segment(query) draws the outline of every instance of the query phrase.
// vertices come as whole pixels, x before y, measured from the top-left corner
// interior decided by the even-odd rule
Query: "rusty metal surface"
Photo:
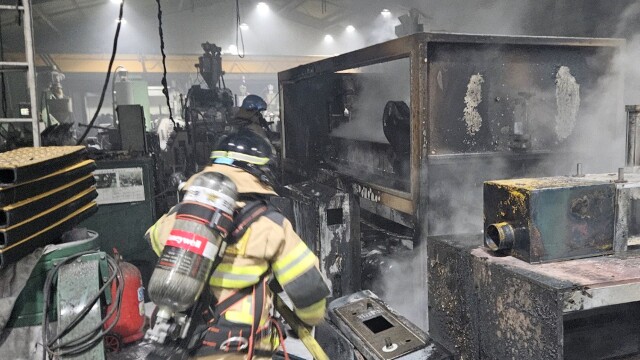
[[[578,359],[599,359],[617,356],[636,356],[639,350],[637,343],[637,331],[629,321],[640,315],[640,258],[638,253],[629,252],[621,256],[609,256],[533,265],[508,256],[502,257],[496,256],[481,248],[472,249],[474,278],[479,290],[479,320],[486,332],[486,337],[480,332],[481,352],[491,358],[511,357],[533,359],[557,358]],[[504,339],[512,341],[504,350]],[[620,335],[611,337],[612,332]],[[501,343],[503,349],[496,349]]]
[[[481,236],[473,237],[430,237],[427,242],[429,291],[428,305],[429,315],[429,334],[437,341],[453,352],[462,359],[474,359],[479,357],[479,347],[477,311],[477,296],[474,286],[471,262],[472,258],[470,250],[481,245]]]
[[[479,359],[535,359],[542,360],[563,358],[562,335],[562,314],[558,306],[560,302],[559,295],[556,291],[528,279],[513,275],[508,268],[502,267],[490,262],[480,261],[476,257],[473,261],[474,284],[478,291],[478,303],[477,303],[480,350]]]
[[[624,182],[617,181],[618,174],[614,173],[596,174],[586,174],[584,179],[615,183],[616,189],[616,203],[615,226],[614,250],[617,254],[626,251],[630,247],[636,247],[640,242],[640,169],[637,167],[628,167],[623,171]]]
[[[608,182],[576,177],[553,177],[549,178],[502,180],[485,182],[484,187],[485,243],[494,247],[494,240],[504,238],[495,232],[497,224],[505,224],[515,231],[510,242],[501,252],[534,263],[593,256],[613,253],[613,248],[615,213],[615,184]]]
[[[487,262],[509,268],[514,272],[533,278],[549,287],[559,290],[569,291],[577,287],[585,287],[594,288],[604,286],[614,286],[618,284],[627,284],[640,282],[640,257],[635,253],[631,256],[604,256],[541,264],[531,264],[509,256],[496,256],[483,248],[478,248],[471,251],[472,256]]]
[[[539,264],[531,264],[510,256],[498,256],[481,246],[482,235],[432,237],[428,239],[430,297],[429,302],[430,334],[435,340],[453,350],[460,359],[607,359],[607,353],[623,356],[637,356],[638,347],[631,341],[638,332],[630,321],[640,315],[640,251],[628,251],[622,254]]]

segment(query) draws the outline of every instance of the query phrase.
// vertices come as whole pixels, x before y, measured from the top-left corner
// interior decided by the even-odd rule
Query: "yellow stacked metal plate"
[[[0,153],[0,184],[5,185],[10,185],[23,183],[46,176],[72,165],[81,162],[84,158],[86,154],[86,148],[83,146],[64,146],[60,147],[27,147]]]
[[[42,192],[37,195],[15,203],[0,208],[0,229],[11,228],[27,220],[38,216],[52,207],[63,202],[95,185],[96,181],[92,175],[88,174],[78,179],[74,179],[63,185],[52,190]],[[9,245],[0,243],[0,246],[4,246]]]
[[[48,191],[58,188],[92,173],[96,168],[96,163],[92,160],[85,160],[37,179],[31,180],[23,183],[10,185],[0,186],[0,207],[18,203],[24,200],[37,196],[42,193]]]
[[[97,211],[97,202],[90,200],[86,204],[82,205],[88,199],[95,198],[97,192],[94,196],[87,194],[77,195],[77,198],[62,206],[66,210],[72,210],[72,212],[65,216],[32,234],[6,247],[0,248],[0,268],[4,268],[5,266],[18,260],[36,249],[58,241],[64,233],[92,215]],[[5,237],[7,232],[2,232]],[[90,190],[95,192],[95,189]]]
[[[85,160],[86,150],[81,146],[24,148],[0,154],[0,189],[0,269],[38,248],[57,241],[66,232],[97,211],[95,180],[92,175],[96,164],[91,160]]]

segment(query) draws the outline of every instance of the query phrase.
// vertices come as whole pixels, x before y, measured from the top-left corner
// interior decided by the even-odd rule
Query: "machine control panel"
[[[334,310],[337,314],[360,339],[362,344],[375,354],[382,360],[389,360],[396,359],[402,356],[423,348],[427,345],[425,341],[407,327],[407,326],[382,304],[371,298],[366,298],[344,305]]]

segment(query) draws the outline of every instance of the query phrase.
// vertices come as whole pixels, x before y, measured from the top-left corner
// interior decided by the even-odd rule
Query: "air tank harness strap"
[[[278,211],[270,203],[264,200],[255,200],[246,203],[244,207],[238,211],[234,217],[234,222],[232,230],[229,235],[227,242],[229,244],[233,244],[240,240],[250,226],[262,216],[273,211]]]
[[[272,336],[272,322],[268,321],[263,328],[259,327],[266,297],[266,279],[264,278],[254,286],[239,290],[216,304],[212,314],[210,310],[204,312],[203,315],[209,326],[202,339],[202,345],[197,352],[197,356],[205,356],[222,353],[235,352],[249,353],[248,359],[252,359],[253,355],[267,356],[271,356],[272,352],[256,350],[255,345],[261,340]],[[235,304],[242,300],[248,296],[252,296],[253,312],[253,325],[236,324],[225,320],[223,316],[226,311]]]
[[[271,356],[271,352],[267,353],[254,349],[255,343],[266,337],[272,336],[272,322],[268,321],[264,328],[258,329],[266,296],[265,274],[255,285],[238,290],[227,298],[217,302],[213,309],[209,306],[202,314],[204,318],[204,324],[199,326],[192,339],[190,349],[202,345],[197,350],[196,355],[203,356],[225,352],[248,352],[250,360],[254,354]],[[264,200],[247,201],[245,206],[235,214],[233,225],[226,239],[227,244],[234,244],[240,240],[252,223],[256,221],[262,216],[278,211],[271,203]],[[221,317],[227,310],[239,301],[248,296],[253,296],[253,322],[252,326],[232,323]],[[201,297],[200,302],[207,301]]]
[[[223,237],[227,237],[230,229],[234,229],[234,220],[227,214],[219,209],[209,208],[202,204],[196,204],[188,202],[182,202],[176,206],[177,210],[177,214],[176,218],[179,219],[194,220],[216,229],[221,233]],[[211,216],[211,209],[216,210]]]

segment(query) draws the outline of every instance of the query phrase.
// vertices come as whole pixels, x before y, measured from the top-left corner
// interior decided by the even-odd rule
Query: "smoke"
[[[562,153],[519,168],[497,156],[491,159],[479,157],[473,161],[433,168],[421,174],[421,178],[429,183],[428,199],[429,207],[423,216],[422,232],[424,241],[427,235],[452,234],[477,234],[483,231],[483,216],[482,181],[502,178],[535,177],[572,174],[576,162],[583,163],[587,172],[615,172],[616,168],[624,165],[625,125],[623,102],[629,104],[640,104],[640,73],[640,34],[630,34],[629,28],[636,25],[640,10],[640,2],[628,6],[622,13],[614,36],[623,36],[628,39],[626,51],[614,52],[605,50],[589,56],[584,67],[558,63],[554,72],[540,76],[546,76],[542,86],[528,69],[518,70],[519,63],[509,64],[521,83],[527,84],[526,94],[510,94],[520,98],[513,110],[513,118],[523,118],[522,124],[506,129],[516,135],[529,135],[530,144],[538,144],[539,150],[564,149]],[[485,7],[475,12],[463,5],[428,3],[433,17],[426,27],[431,30],[461,31],[508,34],[523,34],[526,23],[518,23],[526,18],[527,5],[519,9],[498,1],[484,1]],[[416,291],[423,288],[424,279],[416,279],[407,275],[424,269],[426,258],[417,255],[427,253],[418,251],[416,256],[405,256],[397,260],[389,259],[389,268],[380,281],[383,297],[388,303],[415,322],[422,319],[415,311],[427,311],[414,303],[417,297]],[[488,92],[483,90],[483,100],[478,106],[498,106]],[[460,97],[460,120],[463,121],[464,99],[464,93]],[[494,89],[499,84],[491,84],[492,79],[486,75],[484,85]],[[483,118],[483,126],[497,118]],[[497,21],[503,16],[509,20],[503,22]],[[504,24],[497,29],[491,24]],[[443,81],[446,90],[447,81]]]
[[[439,0],[421,1],[417,0],[412,2],[413,7],[419,10],[428,17],[425,22],[425,31],[440,31],[483,34],[500,34],[509,35],[524,34],[524,27],[528,20],[528,8],[531,1],[523,0],[512,0],[508,1],[492,0],[471,1],[467,0]]]
[[[624,103],[631,105],[640,104],[640,68],[639,64],[640,58],[640,34],[637,34],[630,39],[627,43],[626,55],[619,60],[619,66],[624,69],[625,90]]]
[[[348,121],[334,129],[331,133],[331,136],[389,144],[383,131],[383,124],[382,120],[384,107],[388,101],[393,100],[403,101],[409,105],[410,93],[410,74],[409,59],[407,58],[350,70],[355,73],[355,96],[352,104],[347,104],[345,112],[349,117]]]
[[[616,30],[614,36],[619,37],[624,37],[636,24],[637,20],[640,15],[640,3],[636,2],[630,4],[623,10],[617,23]]]
[[[390,40],[396,38],[395,31],[395,26],[399,25],[400,21],[396,18],[386,18],[381,15],[379,15],[372,23],[370,28],[367,29],[369,33],[365,33],[366,38],[369,44],[375,44]]]
[[[379,284],[381,293],[379,295],[390,307],[419,327],[426,330],[429,326],[424,315],[427,303],[426,293],[422,296],[419,290],[423,286],[415,286],[422,281],[420,274],[425,271],[423,254],[427,252],[422,248],[415,248],[410,252],[402,252],[386,258],[383,263],[385,272]]]

